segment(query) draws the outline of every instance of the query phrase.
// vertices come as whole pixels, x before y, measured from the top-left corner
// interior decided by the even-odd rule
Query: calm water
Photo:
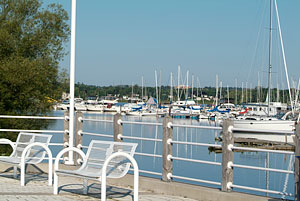
[[[294,194],[294,175],[285,176],[287,174],[270,172],[269,175],[264,171],[234,168],[234,184],[272,190],[283,191]],[[195,178],[212,181],[221,182],[222,176],[222,171],[221,166],[208,165],[204,164],[180,161],[175,160],[173,166],[173,175]],[[283,169],[287,169],[291,160],[290,155],[266,153],[248,152],[234,152],[234,163],[239,164],[265,167],[268,161],[270,168]],[[220,131],[206,129],[184,128],[176,128],[173,129],[173,137],[176,141],[208,143],[215,144],[221,144],[216,140],[220,135]],[[203,160],[219,162],[222,162],[222,154],[208,151],[208,147],[185,145],[179,145],[175,144],[173,147],[173,155],[179,157]],[[141,125],[123,124],[123,136],[135,136],[149,138],[162,139],[162,126]],[[135,157],[138,163],[140,169],[157,172],[162,172],[162,159],[144,156],[140,156],[136,155]],[[83,125],[83,131],[94,133],[109,134],[113,135],[113,124],[109,123],[85,121]],[[162,155],[162,143],[137,140],[129,140],[127,139],[123,141],[138,143],[137,153],[139,152]],[[173,119],[173,123],[192,125],[218,126],[217,123],[205,120],[201,121],[187,119]],[[146,122],[162,122],[163,118],[149,117],[145,117],[123,116],[123,120]],[[91,113],[85,112],[83,118],[96,119],[101,119],[112,120],[113,116],[111,114]],[[87,146],[92,139],[105,140],[111,140],[111,138],[107,138],[85,135],[83,137],[83,145]],[[48,130],[63,130],[63,120],[58,120],[50,124]],[[54,134],[51,142],[62,142],[64,137],[60,134]],[[233,189],[236,191],[246,192],[261,195],[267,194],[252,191],[248,191],[237,189]],[[63,111],[56,111],[51,115],[56,116],[63,116]],[[57,154],[61,147],[52,147],[54,156]],[[199,185],[203,185],[219,188],[221,187],[199,183],[193,183]],[[282,196],[270,194],[269,196],[278,197]],[[146,175],[154,177],[153,175]]]

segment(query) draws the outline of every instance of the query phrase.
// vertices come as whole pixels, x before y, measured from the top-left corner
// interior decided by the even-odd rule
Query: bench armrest
[[[0,140],[0,144],[10,144],[13,149],[14,150],[16,146],[15,143],[8,139],[2,138]]]
[[[49,185],[52,185],[52,164],[53,162],[52,157],[52,153],[46,144],[38,142],[34,142],[26,146],[22,153],[21,158],[21,186],[24,186],[25,184],[25,158],[27,153],[30,149],[31,147],[35,146],[39,146],[43,148],[47,153],[49,158],[48,161],[48,165],[49,171],[48,173]],[[42,161],[44,159],[42,158],[38,163]]]
[[[62,150],[57,154],[54,165],[54,171],[58,170],[59,162],[59,161],[63,154],[64,154],[69,151],[74,151],[80,154],[83,160],[83,164],[85,163],[86,159],[85,155],[83,151],[75,147],[69,147],[67,148],[66,148]]]

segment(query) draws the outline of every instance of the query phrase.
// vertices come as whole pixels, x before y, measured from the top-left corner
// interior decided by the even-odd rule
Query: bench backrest
[[[52,135],[41,134],[31,133],[25,133],[21,132],[21,134],[20,132],[16,141],[16,147],[13,152],[11,156],[14,157],[21,157],[23,150],[30,144],[37,142],[42,143],[48,146],[49,143],[51,139]],[[28,151],[26,155],[26,162],[29,163],[38,163],[42,161],[44,159],[46,152],[41,146],[32,146]]]
[[[83,170],[93,174],[101,176],[101,171],[105,160],[113,153],[121,151],[127,153],[133,157],[137,144],[135,143],[116,142],[108,141],[104,141],[92,140],[87,151],[85,164],[83,164]],[[118,156],[111,160],[108,166],[107,171],[107,177],[114,178],[118,178],[122,177],[126,175],[129,169],[131,164],[129,160],[122,156]]]

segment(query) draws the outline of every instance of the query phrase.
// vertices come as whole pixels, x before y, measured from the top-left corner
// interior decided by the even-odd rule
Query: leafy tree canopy
[[[61,5],[56,4],[52,4],[46,7],[42,7],[42,2],[37,0],[0,0],[0,95],[0,114],[40,114],[49,111],[51,103],[48,98],[58,98],[61,94],[61,78],[59,74],[58,64],[65,54],[64,43],[68,41],[70,30],[67,23],[68,15]]]

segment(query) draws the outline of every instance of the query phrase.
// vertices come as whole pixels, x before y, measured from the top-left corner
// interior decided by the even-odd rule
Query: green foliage
[[[50,108],[50,104],[48,97],[55,98],[59,97],[62,90],[61,81],[59,75],[58,64],[65,54],[63,45],[68,39],[69,31],[69,27],[67,23],[68,17],[67,12],[62,9],[61,5],[51,4],[46,8],[42,8],[42,3],[37,0],[0,0],[0,74],[1,78],[0,83],[0,114],[38,114],[47,112]]]
[[[51,104],[48,98],[56,98],[60,97],[64,87],[65,80],[59,72],[58,66],[59,62],[65,54],[64,47],[64,43],[68,41],[70,31],[67,23],[68,15],[61,5],[52,4],[45,8],[42,7],[42,3],[38,0],[0,0],[0,96],[0,114],[23,115],[29,115],[44,114],[51,110]],[[24,127],[37,129],[46,125],[38,121],[33,121],[12,120],[1,120],[0,124],[0,128],[20,128],[25,129]],[[6,134],[1,133],[3,138]]]

